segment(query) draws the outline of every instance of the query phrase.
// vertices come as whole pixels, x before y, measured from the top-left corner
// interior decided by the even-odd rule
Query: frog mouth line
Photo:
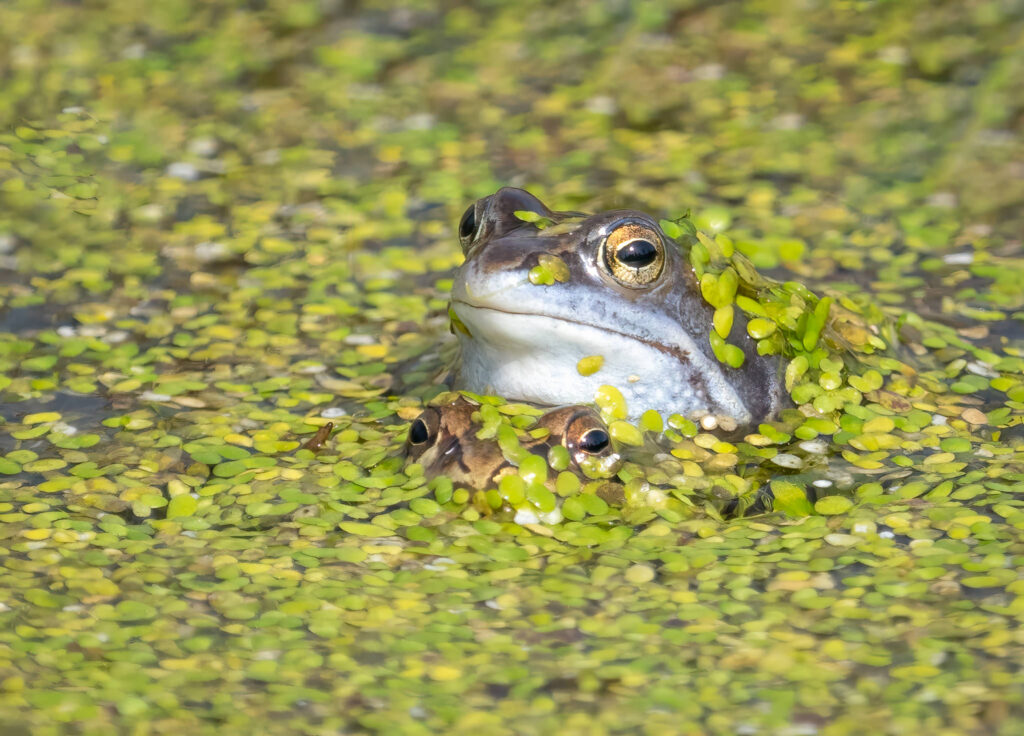
[[[673,358],[683,365],[691,364],[689,351],[679,348],[675,348],[642,338],[617,330],[584,322],[546,314],[514,311],[487,306],[482,306],[452,298],[452,307],[457,304],[474,310],[489,311],[513,316],[530,317],[536,317],[554,320],[568,324],[600,330],[613,334],[624,339],[636,342],[656,350]]]

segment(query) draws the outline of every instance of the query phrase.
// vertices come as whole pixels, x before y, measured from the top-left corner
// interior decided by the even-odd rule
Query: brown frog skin
[[[757,355],[755,341],[747,336],[745,317],[737,310],[729,340],[744,351],[745,361],[739,369],[718,362],[709,343],[714,309],[701,296],[698,282],[682,247],[663,233],[655,218],[635,210],[617,210],[591,215],[553,211],[525,190],[506,187],[470,206],[459,225],[465,261],[455,275],[449,313],[463,352],[455,373],[454,387],[544,405],[591,403],[600,385],[615,385],[625,396],[631,420],[648,409],[695,418],[706,416],[726,418],[734,425],[750,425],[769,418],[787,402],[778,357]],[[543,257],[560,271],[553,284],[532,283],[530,273]],[[584,377],[577,368],[581,358],[601,355],[601,369]]]
[[[479,490],[495,487],[503,475],[517,472],[517,467],[507,460],[495,439],[480,439],[476,436],[482,425],[472,417],[481,408],[463,396],[449,403],[427,408],[411,423],[406,443],[407,461],[421,464],[426,477],[447,476],[458,486]],[[545,438],[520,443],[524,448],[537,455],[546,456],[552,446],[561,445],[568,450],[570,458],[569,470],[581,477],[611,477],[618,471],[623,461],[613,445],[607,427],[594,409],[583,405],[554,408],[537,418],[534,428],[543,427],[550,432]]]

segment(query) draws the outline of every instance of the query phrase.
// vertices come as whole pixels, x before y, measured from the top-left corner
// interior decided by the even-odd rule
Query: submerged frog
[[[440,406],[426,408],[410,425],[406,446],[408,459],[422,465],[427,478],[443,475],[450,477],[456,485],[476,489],[494,487],[503,475],[517,472],[517,468],[505,456],[495,438],[477,438],[481,425],[473,416],[481,407],[462,397]],[[560,445],[568,451],[570,471],[583,478],[605,478],[613,476],[624,462],[614,446],[606,426],[596,411],[586,406],[566,406],[551,410],[538,417],[532,429],[547,429],[548,435],[521,443],[532,454],[546,456],[550,448]]]
[[[527,191],[507,187],[475,203],[465,213],[458,229],[466,260],[455,275],[451,305],[453,328],[461,342],[462,356],[455,378],[455,387],[545,405],[592,402],[600,385],[613,385],[625,395],[631,420],[647,409],[694,418],[705,416],[727,418],[731,424],[746,425],[767,419],[783,406],[786,397],[778,357],[758,355],[754,341],[746,336],[746,320],[738,313],[731,333],[744,354],[743,366],[734,369],[716,359],[709,342],[714,309],[702,298],[697,279],[683,251],[647,213],[621,209],[593,215],[552,211]],[[537,284],[538,265],[555,276]]]

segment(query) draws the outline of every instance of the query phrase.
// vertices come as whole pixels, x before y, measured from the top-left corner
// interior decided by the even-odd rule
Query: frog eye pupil
[[[459,238],[464,242],[471,241],[476,232],[477,226],[475,210],[475,205],[471,205],[462,216],[459,227]]]
[[[425,422],[418,417],[412,424],[409,431],[409,440],[411,444],[416,445],[422,444],[428,441],[429,437],[429,432]]]
[[[639,222],[631,222],[627,221],[611,230],[602,242],[599,252],[600,264],[609,275],[625,287],[642,288],[654,284],[663,271],[667,256],[663,241],[655,227]]]
[[[602,429],[594,428],[586,432],[580,439],[578,444],[581,450],[589,454],[597,454],[607,449],[610,444],[610,436]]]
[[[648,240],[640,239],[636,239],[631,241],[619,248],[616,254],[619,261],[625,265],[634,268],[641,268],[650,264],[657,258],[657,249],[655,245]]]

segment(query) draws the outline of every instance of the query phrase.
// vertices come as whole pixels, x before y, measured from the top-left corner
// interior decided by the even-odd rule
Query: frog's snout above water
[[[632,420],[648,409],[692,417],[704,414],[728,417],[740,426],[761,421],[775,413],[785,402],[778,357],[759,356],[741,314],[734,320],[732,341],[740,346],[746,359],[738,369],[717,360],[708,341],[714,310],[701,296],[699,286],[682,246],[667,236],[653,217],[635,210],[615,210],[594,215],[553,211],[524,189],[504,188],[469,207],[459,224],[459,238],[466,256],[454,279],[451,308],[463,354],[456,372],[456,387],[546,405],[592,402],[600,385],[613,385],[624,394]],[[581,361],[587,357],[597,370],[581,370]]]

